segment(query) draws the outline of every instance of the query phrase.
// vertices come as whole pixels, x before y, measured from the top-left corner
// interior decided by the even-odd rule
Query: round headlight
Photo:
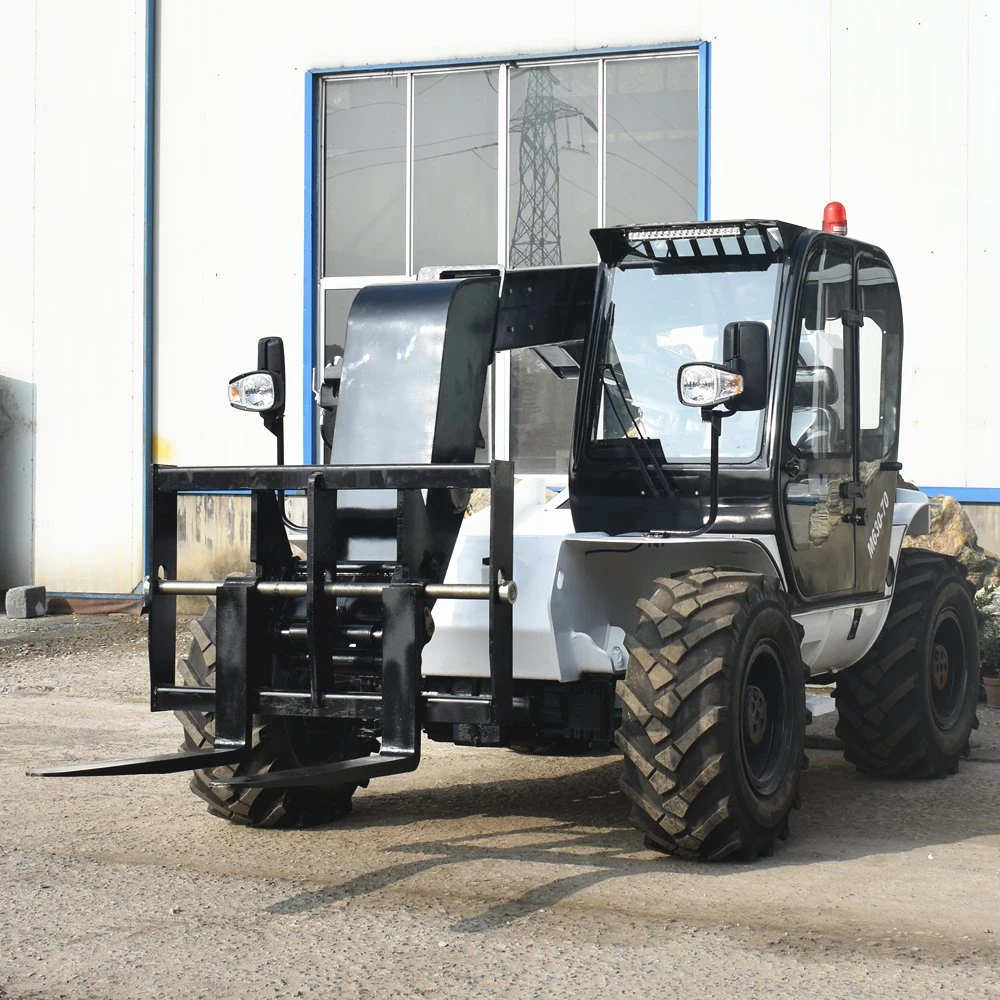
[[[229,382],[229,403],[236,408],[258,412],[265,412],[276,407],[276,390],[274,380],[270,373],[257,371],[240,376]]]
[[[711,407],[741,394],[743,390],[743,376],[711,364],[703,363],[683,365],[678,374],[678,391],[680,400],[683,404],[694,407]]]

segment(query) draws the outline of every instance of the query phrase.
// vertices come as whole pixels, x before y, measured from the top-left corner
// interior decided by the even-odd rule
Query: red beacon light
[[[823,231],[839,235],[847,235],[847,219],[846,210],[843,204],[836,201],[832,201],[825,206],[823,214]]]

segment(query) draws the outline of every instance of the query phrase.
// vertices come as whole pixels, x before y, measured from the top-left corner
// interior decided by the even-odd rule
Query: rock
[[[465,516],[468,517],[485,509],[491,505],[491,491],[487,488],[477,488],[473,492],[469,503],[465,511]]]
[[[963,508],[954,498],[945,495],[932,497],[930,501],[931,521],[929,534],[904,538],[903,547],[925,549],[954,557],[966,568],[967,577],[977,590],[988,584],[1000,584],[1000,556],[979,546],[977,533]]]
[[[46,591],[44,585],[15,587],[7,590],[5,606],[7,618],[22,619],[40,617],[44,616],[46,612]]]

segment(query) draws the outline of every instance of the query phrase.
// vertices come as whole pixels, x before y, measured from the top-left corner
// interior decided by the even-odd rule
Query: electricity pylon
[[[559,209],[559,186],[560,182],[559,149],[556,127],[557,120],[579,117],[596,130],[596,124],[578,108],[555,97],[553,91],[557,80],[548,67],[529,69],[526,95],[518,114],[511,119],[510,132],[520,132],[521,136],[518,168],[519,182],[519,197],[509,255],[510,267],[560,264],[562,260]]]

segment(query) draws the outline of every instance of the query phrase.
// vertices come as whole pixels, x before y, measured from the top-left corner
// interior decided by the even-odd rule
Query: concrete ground
[[[180,776],[84,779],[28,779],[29,766],[174,749],[180,737],[175,720],[146,711],[145,622],[134,618],[90,616],[0,624],[0,999],[187,998],[580,997],[1000,997],[1000,712],[980,708],[982,723],[958,775],[934,782],[898,783],[862,777],[833,750],[812,750],[790,839],[769,859],[750,864],[693,865],[650,853],[627,823],[617,757],[548,758],[430,744],[417,773],[375,781],[356,796],[354,813],[340,825],[303,831],[264,831],[233,827],[208,815]],[[830,734],[833,717],[823,716],[816,728]]]

